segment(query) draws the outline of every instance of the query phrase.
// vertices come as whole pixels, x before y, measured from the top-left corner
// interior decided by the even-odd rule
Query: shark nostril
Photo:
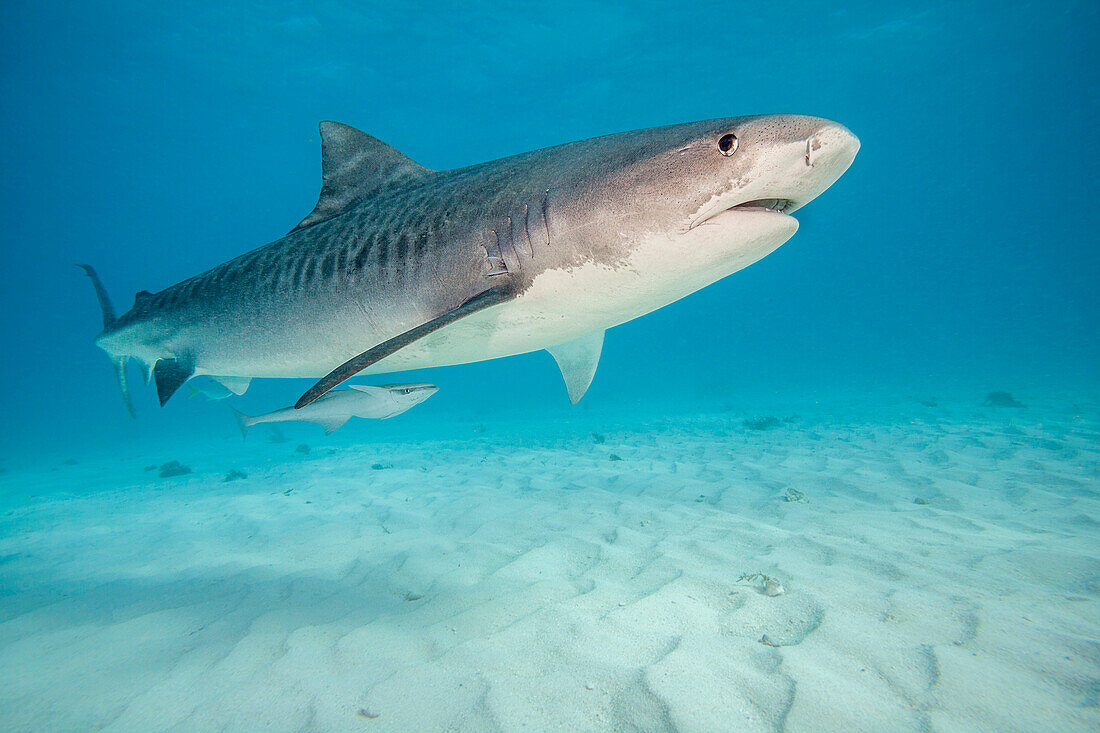
[[[811,134],[806,141],[804,161],[808,167],[827,162],[829,167],[833,166],[834,162],[846,159],[850,163],[859,148],[859,141],[850,131],[839,125],[831,124],[822,127]]]

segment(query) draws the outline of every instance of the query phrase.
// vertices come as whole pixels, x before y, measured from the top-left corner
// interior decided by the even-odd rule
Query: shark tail
[[[102,312],[104,332],[111,329],[117,321],[115,311],[104,286],[98,275],[92,266],[85,264],[78,265],[91,280]],[[125,357],[113,359],[113,363],[123,402],[130,416],[135,417],[134,411],[125,369],[126,361]]]
[[[233,413],[236,420],[243,439],[247,438],[247,431],[254,423],[254,418],[241,412],[230,406],[229,408]]]

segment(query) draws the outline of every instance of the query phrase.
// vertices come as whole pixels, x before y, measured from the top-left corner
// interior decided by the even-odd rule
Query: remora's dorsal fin
[[[158,360],[153,369],[153,377],[156,384],[160,405],[163,406],[177,389],[194,374],[194,365],[190,359],[171,358]]]
[[[319,124],[322,146],[322,189],[316,207],[291,233],[329,219],[341,213],[353,203],[369,195],[388,184],[392,185],[418,178],[431,172],[391,146],[350,126],[330,121],[324,121]]]
[[[564,378],[571,403],[576,404],[584,395],[592,381],[600,358],[604,337],[604,331],[595,331],[568,342],[546,348],[557,363]]]
[[[135,292],[134,308],[136,309],[146,305],[153,296],[153,294],[146,290]]]
[[[348,387],[354,390],[374,396],[382,397],[389,394],[389,390],[382,387],[367,385],[350,385],[349,383]]]

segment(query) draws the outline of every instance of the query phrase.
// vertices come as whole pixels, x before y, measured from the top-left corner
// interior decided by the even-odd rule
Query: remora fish
[[[386,419],[400,414],[423,402],[439,390],[435,385],[419,383],[415,384],[398,384],[378,386],[349,385],[350,389],[331,391],[301,409],[290,407],[257,416],[248,416],[230,407],[236,417],[243,438],[251,426],[264,423],[291,422],[311,422],[321,425],[328,435],[340,427],[352,417]]]
[[[136,359],[155,381],[161,405],[192,375],[232,378],[239,387],[253,377],[323,377],[296,404],[301,408],[356,372],[376,373],[466,363],[546,349],[557,359],[573,403],[587,391],[600,357],[604,330],[667,305],[766,256],[795,234],[798,224],[790,215],[823,192],[850,167],[860,143],[838,123],[813,117],[781,115],[721,119],[608,135],[449,171],[430,171],[377,139],[337,122],[321,122],[323,185],[316,208],[285,237],[157,293],[138,292],[132,310],[116,318],[95,271],[86,266],[104,311],[104,329],[95,342],[113,358],[125,398],[125,362]]]

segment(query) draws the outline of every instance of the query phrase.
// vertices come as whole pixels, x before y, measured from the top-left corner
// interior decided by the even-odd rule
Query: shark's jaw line
[[[719,217],[740,212],[765,213],[784,215],[798,207],[790,199],[777,197],[757,199],[722,207],[710,206],[701,213],[694,215],[689,225],[688,230],[694,229],[702,225],[711,224]]]

